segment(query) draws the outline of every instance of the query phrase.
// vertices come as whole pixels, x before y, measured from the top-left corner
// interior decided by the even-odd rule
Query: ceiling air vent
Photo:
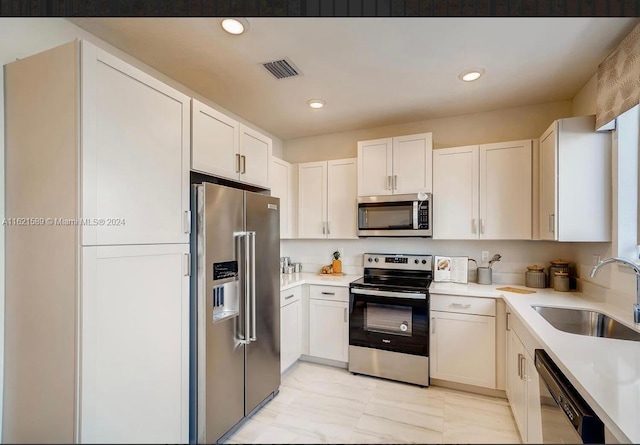
[[[262,64],[276,79],[280,79],[292,77],[297,76],[301,74],[299,70],[294,66],[292,62],[286,59],[279,60],[267,62]]]

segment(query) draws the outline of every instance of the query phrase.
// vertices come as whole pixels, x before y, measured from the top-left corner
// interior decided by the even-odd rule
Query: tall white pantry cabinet
[[[85,41],[76,41],[9,64],[5,67],[6,150],[6,310],[3,438],[4,442],[120,443],[188,443],[189,165],[190,98]],[[29,224],[18,218],[35,217]]]

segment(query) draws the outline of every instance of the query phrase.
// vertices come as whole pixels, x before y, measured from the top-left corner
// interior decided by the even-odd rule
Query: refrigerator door
[[[244,313],[244,285],[242,281],[246,237],[243,236],[243,191],[206,183],[198,187],[197,246],[197,276],[198,280],[197,299],[197,315],[198,331],[197,338],[198,360],[198,443],[214,443],[244,417],[245,332]]]
[[[246,378],[247,382],[245,415],[253,410],[272,393],[278,390],[281,381],[280,366],[280,325],[279,280],[279,199],[250,192],[245,192],[246,211],[246,232],[255,232],[255,256],[249,262],[255,264],[254,286],[248,286],[255,289],[255,295],[250,297],[250,309],[256,307],[250,314],[250,328],[255,325],[255,330],[250,329],[250,334],[255,340],[246,345]],[[253,237],[249,236],[250,244]]]

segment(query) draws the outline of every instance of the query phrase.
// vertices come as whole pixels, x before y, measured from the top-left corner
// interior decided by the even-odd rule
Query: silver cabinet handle
[[[391,176],[386,176],[386,185],[385,189],[387,190],[391,189]]]
[[[510,314],[508,311],[506,314],[506,330],[509,331],[511,330],[510,321]]]
[[[326,233],[326,224],[324,221],[322,224],[322,232],[324,236]]]
[[[522,354],[518,353],[517,357],[518,363],[518,375],[521,379],[522,377]]]
[[[330,221],[328,221],[327,224],[327,234],[329,235],[331,234],[330,227]]]
[[[248,237],[250,249],[249,274],[250,280],[250,287],[249,285],[250,293],[251,315],[250,335],[249,336],[250,341],[255,342],[257,339],[257,326],[256,303],[256,277],[255,273],[256,269],[255,265],[256,243],[256,233],[252,231],[248,233]]]
[[[484,233],[484,220],[485,219],[481,218],[479,220],[479,233],[482,234]]]
[[[285,300],[287,300],[294,297],[294,294],[292,294],[290,295],[285,297]]]
[[[394,175],[393,178],[393,189],[396,190],[397,190],[397,175]]]
[[[344,311],[344,322],[346,323],[348,321],[347,318],[347,309],[345,306]]]
[[[191,211],[186,210],[185,212],[184,210],[183,229],[184,233],[189,234],[191,233]]]
[[[335,295],[335,293],[333,292],[324,292],[324,291],[320,293],[323,295]]]
[[[468,304],[456,303],[455,302],[450,305],[454,307],[459,307],[465,309],[467,309],[471,307],[471,304]]]
[[[475,218],[472,218],[471,221],[471,230],[472,234],[476,234],[477,232],[476,226],[476,222]]]
[[[551,214],[550,216],[551,218],[551,227],[550,231],[551,233],[555,233],[555,214]]]
[[[185,253],[184,256],[184,276],[190,276],[191,264],[191,254],[189,253]]]
[[[239,154],[235,154],[236,160],[236,173],[240,173],[241,167],[240,169],[241,161],[241,155]]]
[[[242,169],[241,173],[244,174],[246,173],[246,157],[245,155],[241,155],[242,161]]]
[[[432,317],[431,320],[431,326],[432,328],[431,333],[434,334],[435,334],[435,317]]]

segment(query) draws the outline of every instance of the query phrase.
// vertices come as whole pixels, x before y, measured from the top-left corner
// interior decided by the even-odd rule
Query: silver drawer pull
[[[285,300],[287,300],[294,297],[296,295],[292,294],[290,295],[285,297]]]
[[[453,303],[450,305],[454,307],[459,307],[465,309],[467,309],[471,307],[471,304]]]
[[[324,292],[324,291],[320,293],[323,295],[335,295],[335,293],[333,292]]]

